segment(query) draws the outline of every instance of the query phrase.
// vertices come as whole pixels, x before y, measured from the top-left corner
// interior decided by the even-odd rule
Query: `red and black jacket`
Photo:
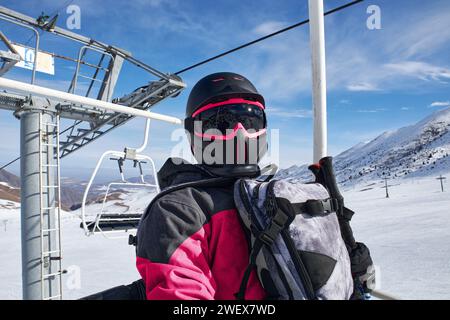
[[[175,165],[170,158],[159,172],[158,177],[163,191],[148,207],[139,225],[137,233],[137,268],[145,284],[147,299],[214,299],[223,300],[234,299],[249,261],[249,252],[247,240],[234,204],[232,183],[203,186],[197,185],[171,189],[176,185],[219,177],[218,171],[206,166],[186,164]],[[246,299],[264,299],[266,295],[254,271],[247,285]]]

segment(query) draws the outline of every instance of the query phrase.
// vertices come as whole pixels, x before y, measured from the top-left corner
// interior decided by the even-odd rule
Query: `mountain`
[[[358,144],[334,157],[335,169],[338,182],[343,186],[352,185],[384,178],[394,179],[406,177],[436,176],[450,172],[450,107],[442,110],[437,111],[415,124],[392,131],[387,131],[370,141]],[[278,176],[302,180],[310,180],[312,176],[306,166],[293,166],[280,172]]]
[[[20,181],[19,177],[3,169],[0,172],[0,209],[15,209],[18,207],[17,203],[20,202]]]
[[[432,176],[436,177],[441,174],[446,174],[450,172],[450,107],[436,112],[415,124],[392,131],[385,132],[371,141],[360,143],[334,157],[335,170],[338,182],[344,187],[366,182],[370,182],[384,178],[395,179],[407,177]],[[62,206],[67,210],[79,208],[86,184],[87,183],[70,178],[61,178],[62,190]],[[4,170],[0,170],[0,199],[18,202],[20,198],[19,181],[18,177]],[[305,181],[309,181],[313,178],[306,165],[279,170],[276,177]],[[90,203],[98,203],[104,193],[104,184],[93,185],[91,194],[88,199]],[[125,196],[129,190],[114,190],[114,197],[119,198]],[[129,182],[138,182],[139,178],[132,178]],[[147,181],[153,182],[152,177],[146,176]]]
[[[67,211],[75,204],[80,203],[82,198],[85,186],[82,182],[77,180],[63,177],[61,180],[61,188],[62,208]],[[0,170],[0,199],[15,202],[20,202],[20,178],[17,176],[5,170]]]
[[[86,186],[85,182],[72,178],[65,177],[61,177],[61,198],[62,204],[66,209],[68,211],[72,210],[73,206],[81,202],[84,192]]]
[[[67,211],[76,210],[81,206],[81,203],[87,182],[72,178],[62,177],[61,180],[61,192],[62,208]],[[5,170],[0,170],[0,200],[4,200],[17,203],[20,202],[20,178],[17,176]],[[87,203],[102,203],[105,191],[105,186],[107,183],[92,184]],[[117,188],[113,188],[107,200],[109,201],[116,200],[121,200],[122,196],[126,198],[127,193],[133,191],[133,187],[124,186]],[[129,182],[137,183],[141,181],[139,177],[134,177],[129,179]],[[145,176],[145,182],[154,183],[152,176]]]
[[[1,170],[0,171],[0,182],[5,182],[3,183],[7,184],[12,187],[16,188],[20,187],[20,178],[17,176],[3,169]]]

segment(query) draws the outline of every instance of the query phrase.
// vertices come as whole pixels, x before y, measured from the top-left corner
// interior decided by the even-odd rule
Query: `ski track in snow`
[[[352,224],[356,238],[369,246],[375,263],[380,269],[381,290],[405,299],[450,299],[450,188],[448,183],[445,184],[446,191],[442,194],[438,181],[432,178],[402,179],[389,188],[391,197],[387,200],[381,183],[355,186],[344,193],[347,206],[356,212]],[[63,263],[64,269],[74,265],[79,267],[81,272],[81,288],[67,289],[70,275],[64,275],[64,299],[75,299],[119,285],[130,283],[139,278],[135,265],[135,248],[127,244],[127,238],[117,239],[107,239],[100,235],[86,237],[79,227],[79,211],[63,214]],[[21,295],[20,232],[19,209],[0,209],[0,299],[19,299]],[[121,202],[131,205],[131,210],[138,210],[146,207],[152,196],[142,191],[128,193]],[[90,213],[100,210],[100,203],[88,206]],[[109,209],[114,210],[117,199],[108,203]],[[3,220],[8,220],[5,232]]]

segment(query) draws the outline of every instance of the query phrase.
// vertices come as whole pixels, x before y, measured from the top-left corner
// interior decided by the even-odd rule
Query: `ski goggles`
[[[235,98],[220,102],[207,104],[196,111],[190,119],[194,124],[194,132],[196,136],[208,138],[213,138],[227,140],[234,137],[238,130],[242,130],[245,136],[250,137],[255,137],[264,133],[267,124],[263,105],[259,102]],[[208,134],[207,131],[219,131],[223,135],[212,134]],[[224,135],[227,131],[229,133]],[[247,131],[253,131],[252,133]]]

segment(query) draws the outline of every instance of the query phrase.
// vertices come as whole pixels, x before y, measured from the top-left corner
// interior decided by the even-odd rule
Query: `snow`
[[[103,204],[104,192],[99,198],[101,201],[91,204],[86,207],[86,216],[92,219],[103,209],[103,214],[122,213],[135,213],[144,212],[150,201],[155,195],[155,187],[151,186],[140,186],[132,187],[125,185],[116,185],[115,188],[111,187],[106,198],[113,196],[117,193],[119,198],[114,200],[109,200]],[[81,217],[81,209],[70,212],[73,214]],[[106,186],[103,190],[106,191]]]
[[[445,181],[445,192],[440,191],[440,182],[435,178],[441,174],[450,179],[450,107],[433,114],[414,125],[383,133],[372,141],[361,143],[335,157],[334,161],[336,173],[345,197],[347,206],[356,212],[352,224],[357,240],[366,243],[372,252],[373,259],[380,271],[377,277],[381,290],[405,299],[450,299],[450,185]],[[129,246],[126,239],[107,239],[100,235],[86,237],[79,227],[81,214],[79,210],[63,214],[63,267],[80,271],[81,286],[72,285],[73,274],[64,275],[64,299],[74,299],[119,285],[127,284],[139,278],[135,265],[134,247]],[[21,297],[20,250],[20,204],[0,199],[0,299],[15,299]],[[143,212],[155,194],[147,189],[127,188],[119,188],[105,205],[104,212]],[[288,178],[305,182],[313,179],[305,164],[281,170],[277,178]],[[87,214],[91,220],[103,208],[100,201],[87,206]],[[390,198],[386,198],[382,180],[384,171],[388,177]]]
[[[105,238],[102,234],[97,234],[87,237],[80,227],[80,211],[62,212],[62,233],[63,267],[71,272],[63,277],[64,299],[76,299],[119,285],[131,283],[140,277],[135,267],[135,247],[128,245],[128,235],[123,233],[121,238]],[[16,209],[0,209],[0,299],[21,299],[21,294],[20,211],[20,204],[16,204]],[[124,211],[124,207],[116,203],[130,204],[130,210],[143,212],[155,194],[151,190],[141,189],[125,189],[129,193],[121,195],[122,200],[115,200],[108,202],[105,207],[105,213]],[[101,204],[93,204],[87,207],[87,212],[93,215],[101,210]],[[80,279],[79,286],[76,280],[79,273]],[[118,233],[111,236],[117,237]],[[6,219],[6,226],[3,224]]]
[[[448,170],[450,163],[448,156],[450,152],[450,107],[433,113],[417,123],[394,131],[384,133],[368,143],[356,146],[336,157],[336,171],[338,175],[338,180],[347,185],[362,181],[370,181],[385,175],[392,178],[403,177],[409,175],[415,177],[441,173]]]
[[[352,225],[356,239],[365,243],[370,248],[374,263],[380,267],[381,289],[404,299],[450,299],[450,189],[447,183],[444,187],[445,192],[441,192],[439,182],[433,178],[423,178],[421,179],[405,179],[399,184],[389,187],[390,198],[385,198],[385,190],[382,183],[377,183],[369,187],[362,184],[344,193],[347,206],[356,212],[352,221]],[[373,188],[366,191],[359,191],[369,188]]]
[[[375,263],[380,268],[381,290],[405,299],[450,299],[450,185],[445,183],[445,192],[440,191],[439,181],[432,178],[404,179],[389,188],[390,198],[385,199],[385,192],[380,182],[356,185],[344,193],[347,206],[356,212],[352,222],[356,238],[369,246]],[[70,274],[65,276],[64,299],[74,299],[119,285],[130,283],[139,278],[135,265],[135,256],[134,247],[127,245],[127,239],[107,239],[100,235],[86,237],[79,227],[80,220],[77,214],[65,213],[63,217],[63,266],[70,269],[74,266],[79,267],[82,286],[68,289]],[[20,226],[18,209],[0,209],[0,215],[9,214],[5,233],[3,224],[0,225],[0,284],[0,299],[16,299],[21,297],[20,258]],[[152,198],[142,190],[127,195],[138,207],[148,203]]]
[[[6,182],[0,181],[0,185],[2,185],[12,189],[18,189],[20,188],[16,188],[11,186]]]
[[[3,199],[0,199],[0,221],[9,219],[17,216],[17,214],[18,210],[14,210],[20,208],[20,204],[15,202]]]

